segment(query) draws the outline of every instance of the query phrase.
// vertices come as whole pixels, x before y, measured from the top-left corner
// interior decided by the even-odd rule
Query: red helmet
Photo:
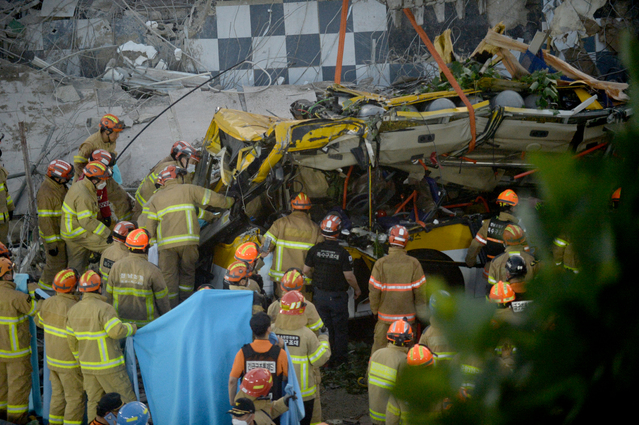
[[[509,284],[500,281],[491,288],[489,297],[492,302],[499,303],[507,303],[515,300],[515,293]]]
[[[56,177],[67,181],[72,179],[74,175],[74,169],[72,165],[65,161],[57,159],[51,162],[50,163],[47,169],[47,176],[52,178]]]
[[[516,193],[512,190],[511,189],[507,189],[501,193],[500,194],[497,199],[497,203],[502,206],[516,206],[518,203],[518,197]]]
[[[182,175],[186,174],[186,170],[182,168],[177,167],[174,165],[169,165],[162,170],[158,173],[157,182],[160,186],[164,186],[167,181],[171,180],[176,179],[178,175]]]
[[[244,279],[249,275],[249,271],[245,262],[241,261],[236,261],[231,263],[227,269],[224,279],[230,283],[238,283]]]
[[[122,242],[125,242],[129,233],[137,228],[136,225],[128,221],[119,221],[115,226],[112,234],[113,238]]]
[[[433,364],[434,360],[433,355],[429,348],[421,344],[417,344],[410,349],[407,354],[407,361],[408,365],[413,366],[429,366]]]
[[[405,320],[399,320],[392,323],[387,332],[387,339],[395,344],[395,345],[404,346],[411,342],[413,339],[413,332],[412,328],[409,323]]]
[[[256,368],[247,372],[244,376],[241,383],[240,390],[253,397],[260,397],[268,395],[273,385],[273,379],[271,374],[267,369],[261,368]]]
[[[522,228],[515,224],[508,224],[504,230],[503,234],[503,238],[505,245],[512,246],[518,245],[522,245],[526,243],[526,236]]]
[[[254,264],[260,255],[258,245],[254,242],[249,241],[242,244],[236,249],[235,256],[235,260],[241,261],[250,265]]]
[[[0,242],[0,257],[6,258],[10,260],[11,260],[11,253],[8,249],[4,244]]]
[[[300,192],[296,197],[292,199],[291,204],[292,209],[295,210],[310,210],[312,205],[310,199],[307,195],[302,192]]]
[[[280,314],[289,315],[300,315],[304,314],[305,309],[306,305],[304,296],[298,291],[290,291],[283,295],[281,301],[281,305]]]
[[[81,276],[80,281],[77,289],[81,292],[96,292],[100,289],[101,283],[101,278],[94,270],[89,270]]]
[[[197,151],[192,147],[188,146],[187,146],[180,149],[176,152],[174,156],[175,160],[179,162],[179,160],[183,158],[192,159],[197,162],[199,162],[200,158]]]
[[[134,229],[127,235],[125,245],[133,252],[147,252],[150,246],[149,241],[149,235],[146,229]]]
[[[87,164],[84,169],[84,175],[88,178],[95,178],[101,180],[106,180],[112,176],[112,171],[105,165],[101,162],[97,161],[92,161]]]
[[[176,141],[172,146],[170,154],[175,160],[175,156],[178,151],[183,149],[187,147],[192,148],[192,145],[185,141]]]
[[[102,163],[107,166],[113,166],[115,163],[115,156],[111,153],[103,149],[97,149],[92,152],[89,159],[91,161],[97,161]]]
[[[405,247],[409,239],[409,234],[407,228],[403,226],[399,225],[395,225],[390,229],[389,236],[389,243],[396,246]]]
[[[323,235],[331,237],[336,236],[340,233],[342,222],[341,218],[337,215],[333,214],[328,214],[323,220],[320,225],[320,228]]]
[[[110,132],[121,132],[124,128],[124,124],[119,118],[112,114],[104,115],[100,121],[100,129],[106,130]]]
[[[62,270],[56,274],[52,285],[53,289],[57,292],[64,293],[68,293],[73,292],[77,285],[79,277],[79,273],[75,269],[71,268],[66,269]]]
[[[295,268],[290,268],[283,276],[281,280],[281,289],[286,292],[291,291],[300,291],[304,284],[304,275],[299,269]]]

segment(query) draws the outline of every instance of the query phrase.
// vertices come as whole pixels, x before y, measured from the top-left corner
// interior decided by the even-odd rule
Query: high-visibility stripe
[[[26,413],[28,410],[28,404],[24,405],[14,405],[8,404],[7,407],[7,413],[10,414],[19,414]]]
[[[389,402],[387,405],[387,410],[391,413],[396,416],[401,416],[401,410],[397,408],[394,404]]]
[[[125,364],[124,358],[125,357],[121,356],[117,358],[109,361],[101,362],[88,362],[80,360],[80,364],[82,369],[91,370],[102,370],[112,368],[121,365]]]
[[[390,382],[384,379],[376,377],[370,376],[368,378],[368,383],[388,390],[392,390],[394,386],[394,382]]]
[[[374,375],[383,378],[392,382],[395,382],[397,374],[397,370],[377,362],[371,361],[370,364],[370,376]]]
[[[25,315],[21,315],[17,317],[12,317],[0,316],[0,325],[5,324],[15,324],[25,322],[28,318],[29,317]]]
[[[101,235],[107,231],[107,227],[102,223],[99,223],[99,224],[93,232],[94,234]]]
[[[47,290],[53,290],[52,286],[44,283],[41,279],[38,282],[38,286],[39,284],[40,288]]]
[[[37,212],[38,216],[43,217],[60,217],[64,214],[63,213],[62,209],[58,210],[52,210],[38,209]]]
[[[568,242],[564,240],[559,238],[555,238],[553,242],[556,246],[563,247],[564,247],[568,245]]]
[[[63,425],[81,425],[82,423],[82,421],[77,421],[65,420]]]
[[[72,361],[67,361],[55,359],[47,355],[47,364],[50,366],[71,369],[80,367],[79,363],[76,360]]]
[[[323,322],[321,318],[319,320],[312,324],[306,326],[310,329],[314,331],[316,331],[322,328],[323,326]]]
[[[15,358],[29,355],[31,352],[31,348],[30,346],[27,348],[22,350],[16,351],[10,351],[0,350],[0,358]]]
[[[212,191],[208,189],[205,189],[204,195],[202,201],[202,205],[207,205],[211,199]]]
[[[386,416],[385,412],[383,413],[377,412],[369,408],[369,414],[371,418],[372,419],[378,421],[385,422],[386,420]]]
[[[77,155],[73,157],[75,163],[81,163],[88,162],[88,158],[86,158],[80,155]]]
[[[309,361],[313,364],[319,360],[329,349],[329,343],[326,341],[320,341],[320,345],[316,351],[309,356]]]
[[[63,416],[59,416],[51,414],[49,414],[49,424],[56,424],[58,425],[63,424],[64,418]]]
[[[177,205],[173,205],[169,207],[163,209],[157,212],[157,217],[161,218],[165,215],[169,213],[184,211],[191,211],[195,212],[195,206],[191,204],[179,204]]]
[[[392,322],[406,318],[409,321],[413,321],[415,318],[415,313],[398,314],[396,313],[392,315],[379,312],[378,313],[378,318],[383,321],[388,322]]]
[[[192,241],[199,242],[200,239],[198,235],[192,234],[189,234],[185,235],[181,235],[175,236],[168,238],[158,238],[159,242],[158,243],[158,247],[174,243]]]
[[[409,283],[383,283],[371,276],[368,282],[373,285],[373,287],[382,291],[399,292],[412,291],[412,290],[420,287],[426,280],[425,276],[423,276],[417,280],[413,282]]]
[[[478,234],[475,236],[475,240],[477,240],[480,244],[485,245],[487,244],[487,240],[482,237]]]
[[[302,397],[308,397],[314,395],[316,392],[316,385],[309,387],[309,361],[308,356],[298,356],[290,355],[293,363],[299,365],[300,369],[300,374],[301,384],[300,386]]]

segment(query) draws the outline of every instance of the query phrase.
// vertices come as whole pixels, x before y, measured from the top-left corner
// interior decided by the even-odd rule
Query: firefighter
[[[539,271],[539,264],[534,257],[526,251],[526,236],[522,228],[515,224],[508,224],[504,230],[503,237],[505,252],[495,257],[490,264],[488,282],[493,285],[499,281],[505,281],[509,280],[506,274],[506,264],[511,257],[516,256],[520,256],[524,261],[527,266],[527,273],[525,277],[525,281],[517,284],[513,289],[518,293],[525,293],[525,283],[530,282]]]
[[[235,424],[251,425],[255,424],[255,408],[254,403],[250,400],[246,398],[239,398],[236,402],[232,403],[233,408],[226,413],[232,414],[232,423]]]
[[[260,255],[260,249],[256,243],[248,241],[242,244],[237,248],[234,256],[235,260],[245,262],[249,270],[249,281],[257,284],[263,293],[263,277],[256,272],[264,265]]]
[[[157,238],[157,242],[159,254],[159,266],[168,285],[171,307],[175,307],[178,303],[187,299],[193,292],[195,277],[195,268],[199,255],[198,249],[200,228],[198,222],[198,216],[204,216],[204,207],[208,206],[228,209],[234,204],[235,200],[199,186],[184,183],[185,170],[176,167],[171,165],[165,168],[158,177],[158,182],[164,187],[152,196],[144,207],[146,218],[144,226],[148,231],[152,239]]]
[[[388,330],[386,337],[388,341],[387,346],[374,352],[370,359],[367,374],[368,378],[369,412],[371,420],[373,424],[384,424],[386,417],[386,409],[391,392],[394,388],[396,379],[399,369],[406,364],[408,348],[413,340],[413,331],[409,322],[405,320],[399,320],[392,323]]]
[[[322,319],[329,331],[330,343],[332,350],[331,364],[335,366],[348,363],[348,290],[351,286],[354,291],[354,297],[357,298],[362,294],[353,270],[353,259],[346,249],[340,246],[338,240],[341,230],[341,218],[334,214],[328,214],[320,224],[321,231],[326,240],[314,246],[310,249],[306,258],[303,273],[307,276],[313,269],[313,277],[312,281],[315,304]]]
[[[303,295],[298,291],[289,291],[282,297],[280,313],[276,319],[274,331],[287,345],[295,370],[300,387],[305,410],[305,417],[300,421],[300,425],[309,425],[313,416],[314,404],[320,405],[320,400],[317,396],[317,384],[312,367],[322,367],[330,358],[331,352],[326,328],[321,328],[319,337],[306,327],[307,319],[304,313],[306,305]]]
[[[137,228],[134,224],[128,221],[120,221],[115,226],[112,233],[113,239],[113,243],[106,249],[102,252],[99,269],[103,284],[106,288],[107,281],[112,267],[115,262],[128,256],[129,251],[125,244],[128,234]]]
[[[35,316],[38,307],[33,292],[38,285],[29,285],[29,295],[16,290],[16,285],[13,281],[13,262],[5,258],[0,258],[0,418],[16,424],[26,424],[29,404],[29,396],[31,389],[31,352],[29,324],[26,316]]]
[[[126,404],[120,409],[118,413],[116,425],[148,425],[150,415],[148,407],[139,401],[133,401]]]
[[[10,260],[11,260],[11,253],[4,244],[0,242],[0,258],[6,258]]]
[[[504,322],[514,323],[515,319],[514,313],[512,309],[512,302],[515,301],[516,296],[511,286],[506,282],[500,282],[492,286],[489,296],[490,301],[497,304],[497,310],[495,314],[494,319],[497,323]]]
[[[73,178],[74,170],[70,164],[61,160],[54,160],[48,166],[46,175],[38,191],[36,198],[40,239],[43,239],[46,258],[44,269],[38,283],[42,289],[51,290],[54,277],[61,270],[67,266],[67,256],[65,243],[62,239],[60,229],[63,203],[68,190],[66,184]]]
[[[79,362],[83,376],[83,384],[87,397],[87,417],[92,418],[96,416],[96,406],[105,393],[114,392],[120,394],[123,402],[135,401],[135,397],[125,366],[120,340],[136,333],[138,327],[134,324],[124,323],[118,318],[115,308],[106,302],[106,297],[100,295],[101,289],[101,279],[99,275],[90,269],[81,276],[77,290],[83,293],[82,300],[69,309],[67,316],[67,340],[72,353]]]
[[[114,158],[117,157],[116,142],[121,132],[124,128],[124,123],[112,114],[107,114],[102,117],[99,124],[99,131],[88,137],[80,146],[77,154],[74,158],[74,163],[76,178],[79,178],[85,166],[89,161],[90,154],[99,149],[103,149],[111,153]],[[126,192],[116,181],[112,179],[107,182],[107,190],[109,194],[110,200],[114,207],[115,213],[119,220],[130,220],[132,206],[129,196]]]
[[[81,424],[83,419],[85,406],[84,398],[83,379],[79,364],[70,349],[66,336],[67,332],[66,323],[68,310],[80,300],[75,294],[79,277],[78,272],[73,269],[64,269],[56,274],[52,285],[56,295],[43,301],[36,318],[36,325],[44,330],[44,338],[46,346],[46,361],[50,372],[49,377],[51,384],[51,396],[49,414],[49,423],[53,425],[72,424]]]
[[[107,187],[96,192],[98,200],[99,218],[107,227],[111,228],[112,220],[112,212],[108,197],[108,191],[109,181],[107,181]],[[98,149],[90,153],[89,162],[95,161],[99,161],[113,171],[113,166],[115,163],[115,157],[109,152],[103,149]],[[82,179],[85,176],[81,176],[78,180]],[[113,180],[112,176],[109,180]]]
[[[168,290],[162,274],[158,267],[147,260],[147,254],[150,247],[148,234],[145,229],[135,229],[128,234],[125,244],[129,251],[129,255],[114,263],[106,285],[107,301],[113,305],[120,319],[128,323],[133,323],[140,327],[144,326],[171,309],[168,297]]]
[[[409,232],[404,226],[396,225],[390,229],[389,240],[390,246],[388,255],[377,260],[374,265],[369,282],[369,295],[371,311],[376,314],[378,319],[374,333],[374,343],[372,349],[372,353],[384,347],[388,329],[393,322],[406,318],[412,325],[416,321],[416,312],[424,306],[421,286],[426,284],[426,278],[420,263],[415,257],[408,256],[404,248],[408,242]]]
[[[0,164],[0,243],[8,244],[9,221],[13,218],[13,213],[15,206],[11,197],[8,191],[7,182],[8,173],[4,167]],[[2,151],[0,149],[0,159],[2,155]]]
[[[485,266],[486,274],[488,273],[490,261],[498,255],[504,252],[503,237],[503,233],[507,225],[512,223],[516,225],[519,221],[512,213],[514,208],[518,203],[518,196],[513,190],[507,189],[498,196],[497,201],[500,211],[498,217],[485,221],[473,240],[468,249],[465,261],[469,268],[476,264],[477,257],[482,247],[486,248],[488,262]]]
[[[385,424],[392,425],[409,424],[409,410],[407,402],[398,399],[391,393],[386,408]],[[428,347],[420,344],[416,344],[407,352],[407,365],[412,368],[425,368],[434,364],[434,357]]]
[[[269,275],[274,283],[274,290],[277,296],[281,297],[281,290],[275,283],[279,282],[286,271],[294,267],[299,269],[303,268],[307,252],[312,246],[324,240],[318,225],[311,220],[308,213],[312,205],[308,196],[301,191],[291,202],[292,213],[275,221],[268,231],[264,236],[271,240],[268,252],[275,251]],[[301,292],[307,298],[313,300],[305,286]],[[260,254],[265,257],[267,253]]]
[[[236,261],[230,264],[225,274],[223,284],[225,289],[227,288],[231,290],[249,290],[253,291],[253,302],[252,313],[255,314],[258,312],[264,312],[264,307],[265,301],[263,296],[257,283],[249,279],[249,272],[246,263],[240,261]]]
[[[88,163],[84,170],[85,178],[73,184],[64,198],[63,213],[61,220],[61,235],[66,244],[68,260],[68,267],[81,271],[86,270],[91,251],[102,253],[112,241],[111,232],[103,223],[97,220],[98,206],[96,190],[106,188],[106,181],[111,175],[110,169],[98,161]]]
[[[274,401],[269,398],[268,395],[273,385],[273,378],[269,371],[263,368],[255,368],[245,374],[239,391],[235,398],[234,405],[241,399],[248,399],[254,403],[255,411],[255,424],[260,425],[274,425],[273,420],[288,410],[288,403],[289,399],[296,399],[296,395],[287,395]]]
[[[112,425],[116,423],[119,411],[124,405],[119,394],[112,392],[104,395],[97,404],[96,412],[96,416],[92,422],[88,425]]]
[[[282,277],[280,284],[281,293],[285,294],[291,291],[301,291],[305,282],[304,275],[299,269],[291,268]],[[305,300],[306,306],[304,313],[307,318],[306,328],[307,327],[317,334],[324,325],[323,321],[319,315],[315,306],[312,302]],[[268,307],[268,314],[274,323],[281,309],[281,300],[276,300]]]
[[[449,361],[457,354],[454,348],[449,342],[442,329],[439,320],[439,312],[441,309],[440,305],[449,303],[451,296],[447,291],[439,290],[431,295],[429,302],[431,312],[430,321],[430,325],[425,329],[420,338],[419,343],[428,347],[435,356],[435,364]]]
[[[237,394],[237,387],[238,379],[242,378],[247,372],[256,368],[263,368],[268,370],[272,375],[274,384],[271,392],[273,400],[279,399],[282,394],[282,381],[288,377],[288,361],[283,342],[280,338],[279,344],[272,344],[269,340],[269,336],[271,332],[271,319],[265,312],[260,312],[252,316],[250,322],[250,326],[253,333],[254,339],[252,343],[244,345],[238,352],[235,357],[232,369],[229,376],[229,399],[231,406]]]
[[[571,271],[576,274],[579,273],[579,266],[571,239],[565,235],[561,235],[554,239],[553,254],[555,265],[562,266],[567,270]]]

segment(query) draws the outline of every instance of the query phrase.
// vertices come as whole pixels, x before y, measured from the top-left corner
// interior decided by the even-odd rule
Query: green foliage
[[[348,394],[362,394],[367,392],[367,387],[358,386],[357,379],[366,375],[367,368],[370,355],[370,345],[360,341],[361,342],[349,343],[349,347],[350,357],[348,362],[331,369],[322,369],[322,385],[327,388],[344,388]]]
[[[635,405],[639,367],[639,322],[636,305],[639,295],[636,264],[639,235],[639,170],[639,122],[636,115],[614,141],[615,155],[597,159],[574,159],[569,155],[537,155],[530,159],[541,169],[537,175],[544,204],[528,227],[530,237],[542,257],[543,271],[528,287],[528,295],[535,301],[518,322],[494,328],[490,320],[494,307],[457,293],[444,314],[436,315],[451,342],[460,354],[460,362],[471,359],[482,366],[469,400],[461,401],[456,395],[460,386],[459,365],[452,361],[448,367],[406,371],[399,376],[395,393],[401,398],[409,401],[414,418],[410,423],[498,424],[515,423],[519,424],[580,423],[605,417],[612,421],[629,416]],[[575,274],[555,265],[550,256],[553,239],[562,233],[569,235],[580,262],[580,274]],[[639,41],[626,37],[624,58],[634,82],[639,81]],[[511,371],[501,366],[493,350],[505,338],[517,347],[515,367]],[[611,209],[611,194],[618,186],[623,188],[619,209]],[[436,413],[438,403],[445,397],[453,401],[450,409]],[[639,94],[635,86],[631,96],[634,111],[639,110]]]
[[[557,88],[557,81],[561,76],[560,72],[550,74],[545,70],[537,70],[531,74],[521,78],[521,81],[529,84],[529,92],[540,96],[536,103],[539,108],[544,109],[548,109],[551,104],[557,104],[559,100],[559,96]]]
[[[483,65],[477,62],[471,60],[467,60],[463,64],[457,61],[453,62],[449,65],[449,69],[462,89],[476,89],[476,82],[483,78],[501,78],[498,73],[493,67],[488,67],[482,74],[480,72]],[[441,75],[435,78],[427,85],[422,88],[422,92],[451,91],[452,87],[445,77],[445,76]]]

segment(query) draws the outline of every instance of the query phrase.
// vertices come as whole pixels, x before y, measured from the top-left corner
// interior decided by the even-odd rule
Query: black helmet
[[[521,256],[517,255],[511,255],[507,261],[505,268],[510,277],[508,278],[524,277],[527,273],[527,268],[526,264],[524,260]]]

